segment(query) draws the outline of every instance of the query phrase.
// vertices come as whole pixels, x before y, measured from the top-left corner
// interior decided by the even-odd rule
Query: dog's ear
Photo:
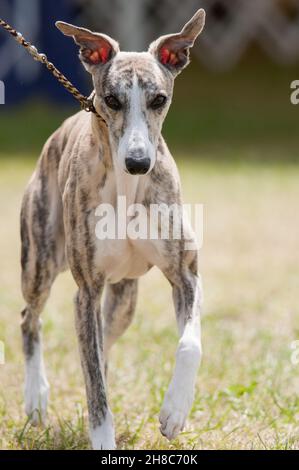
[[[159,38],[149,46],[149,52],[153,54],[159,62],[170,70],[176,76],[182,69],[188,65],[189,61],[189,50],[194,44],[197,37],[203,30],[205,22],[205,12],[203,9],[199,9],[195,14],[179,33],[166,35]]]
[[[107,63],[109,61],[119,52],[119,46],[117,42],[108,36],[100,33],[93,32],[87,29],[75,26],[58,20],[55,24],[58,29],[65,35],[73,37],[74,41],[80,46],[80,52],[79,56],[83,64],[88,71],[91,72],[94,66]]]

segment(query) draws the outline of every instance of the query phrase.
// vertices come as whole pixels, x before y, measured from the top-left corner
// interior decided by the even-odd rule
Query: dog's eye
[[[165,104],[167,100],[166,96],[159,94],[161,95],[157,95],[153,101],[151,102],[150,107],[153,109],[157,109],[161,107]]]
[[[104,98],[104,99],[107,106],[116,111],[120,110],[122,108],[122,104],[120,102],[116,97],[112,95],[109,95]]]

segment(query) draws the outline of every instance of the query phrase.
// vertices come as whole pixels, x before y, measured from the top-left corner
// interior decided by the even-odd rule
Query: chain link
[[[76,87],[48,60],[47,56],[43,53],[39,53],[36,47],[29,42],[25,40],[22,34],[14,29],[6,22],[0,18],[0,25],[9,33],[14,37],[16,41],[26,49],[36,61],[40,62],[46,66],[47,68],[62,85],[80,102],[81,108],[88,112],[93,112],[97,116],[99,120],[107,125],[104,119],[96,110],[93,103],[94,92],[88,97],[82,95]]]

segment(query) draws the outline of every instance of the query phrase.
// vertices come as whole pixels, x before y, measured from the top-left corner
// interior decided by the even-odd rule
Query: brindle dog
[[[97,220],[96,210],[100,203],[110,203],[117,209],[117,196],[125,196],[127,204],[140,203],[149,208],[151,204],[182,205],[180,183],[176,165],[161,135],[161,128],[172,99],[174,79],[189,62],[189,50],[204,27],[205,13],[201,8],[179,33],[163,36],[151,44],[148,51],[140,53],[120,52],[118,43],[107,36],[59,21],[55,24],[66,36],[71,36],[80,47],[80,60],[92,76],[95,93],[94,106],[105,119],[107,126],[94,115],[82,111],[66,120],[46,143],[24,196],[21,213],[22,265],[22,288],[26,306],[22,313],[23,347],[26,359],[25,382],[25,409],[33,424],[45,419],[49,386],[47,381],[42,354],[40,316],[54,280],[59,272],[69,267],[78,287],[75,302],[75,321],[86,388],[91,440],[94,449],[115,449],[115,438],[112,415],[107,400],[105,366],[109,350],[115,341],[126,330],[132,319],[137,299],[137,279],[156,264],[171,283],[180,339],[177,348],[175,370],[160,413],[161,433],[169,439],[174,439],[183,428],[193,401],[196,375],[201,358],[200,313],[202,294],[200,279],[197,273],[197,249],[185,250],[186,235],[179,239],[131,239],[99,240],[95,233]],[[101,297],[105,285],[105,298],[101,307]],[[193,239],[193,232],[189,231],[188,240]]]

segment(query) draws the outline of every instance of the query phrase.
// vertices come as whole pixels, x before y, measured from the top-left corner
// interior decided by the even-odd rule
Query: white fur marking
[[[176,355],[176,363],[173,377],[165,396],[159,418],[161,425],[161,433],[170,440],[175,438],[184,427],[194,399],[195,383],[197,372],[202,354],[201,347],[200,337],[198,333],[200,330],[198,320],[187,324],[183,335],[180,340]]]
[[[34,425],[45,422],[49,390],[49,385],[46,377],[45,370],[40,343],[35,343],[33,355],[28,359],[26,359],[25,374],[25,411],[31,422]]]
[[[149,137],[149,131],[147,123],[143,116],[142,111],[144,107],[142,92],[140,89],[136,75],[134,75],[132,88],[130,94],[130,109],[128,117],[128,125],[119,143],[118,157],[122,171],[125,171],[125,159],[128,155],[130,151],[134,151],[134,149],[142,149],[146,151],[146,155],[150,158],[151,163],[148,171],[150,172],[155,163],[156,157],[156,150]]]
[[[113,450],[116,448],[114,428],[113,423],[113,419],[111,411],[108,409],[105,419],[101,425],[95,428],[90,430],[91,441],[92,443],[92,448],[95,450]]]

